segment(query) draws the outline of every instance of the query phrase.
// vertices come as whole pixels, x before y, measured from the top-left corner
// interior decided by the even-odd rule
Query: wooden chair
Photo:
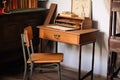
[[[31,77],[33,72],[34,64],[41,64],[43,65],[39,66],[41,71],[41,69],[45,69],[40,67],[44,65],[44,62],[46,67],[46,64],[48,67],[52,65],[52,66],[56,66],[56,67],[58,71],[59,80],[61,80],[61,75],[60,66],[60,62],[64,61],[63,60],[63,54],[61,53],[34,53],[33,45],[32,41],[33,37],[32,27],[30,26],[27,27],[24,29],[24,33],[20,35],[22,36],[21,37],[23,52],[25,65],[24,68],[25,68],[24,73],[24,80],[26,79],[28,65],[26,64],[29,64],[30,68],[29,80],[30,79],[32,79],[32,77]],[[51,65],[47,65],[48,64],[49,64]],[[51,64],[49,63],[53,63]]]
[[[116,29],[117,25],[117,19],[118,21],[117,16],[119,11],[120,13],[120,1],[117,1],[111,0],[110,7],[110,22],[109,35],[109,39],[108,44],[109,50],[108,65],[108,69],[107,78],[108,80],[112,80],[116,77],[117,77],[118,74],[120,70],[120,66],[119,64],[117,70],[116,68],[116,63],[117,55],[120,55],[120,32],[117,32],[117,27]]]

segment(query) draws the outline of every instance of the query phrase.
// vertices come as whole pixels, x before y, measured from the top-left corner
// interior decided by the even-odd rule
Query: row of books
[[[9,10],[16,9],[20,9],[33,8],[37,8],[38,6],[38,0],[9,0],[8,5]]]

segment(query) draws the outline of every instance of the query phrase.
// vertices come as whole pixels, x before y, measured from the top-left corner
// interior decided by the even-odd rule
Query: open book
[[[67,27],[55,25],[50,25],[46,27],[57,29],[60,30],[68,31],[75,30],[77,30],[81,28],[77,28]]]

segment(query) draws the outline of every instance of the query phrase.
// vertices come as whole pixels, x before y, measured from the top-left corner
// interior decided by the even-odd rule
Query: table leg
[[[92,55],[92,71],[91,76],[91,80],[93,80],[93,76],[94,68],[94,59],[95,47],[95,42],[93,42],[93,46]]]
[[[79,49],[79,66],[78,70],[79,68],[78,73],[78,80],[81,80],[81,50],[82,46],[80,44]]]
[[[58,42],[55,42],[55,53],[58,53]]]

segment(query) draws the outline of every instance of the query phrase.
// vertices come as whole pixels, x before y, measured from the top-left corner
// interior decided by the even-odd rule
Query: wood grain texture
[[[39,38],[51,40],[65,43],[77,45],[83,44],[87,42],[95,41],[96,40],[97,32],[99,30],[95,29],[91,29],[81,30],[67,31],[58,30],[50,28],[43,26],[45,27],[38,27],[40,28],[39,31],[40,29],[39,35],[40,33]]]

